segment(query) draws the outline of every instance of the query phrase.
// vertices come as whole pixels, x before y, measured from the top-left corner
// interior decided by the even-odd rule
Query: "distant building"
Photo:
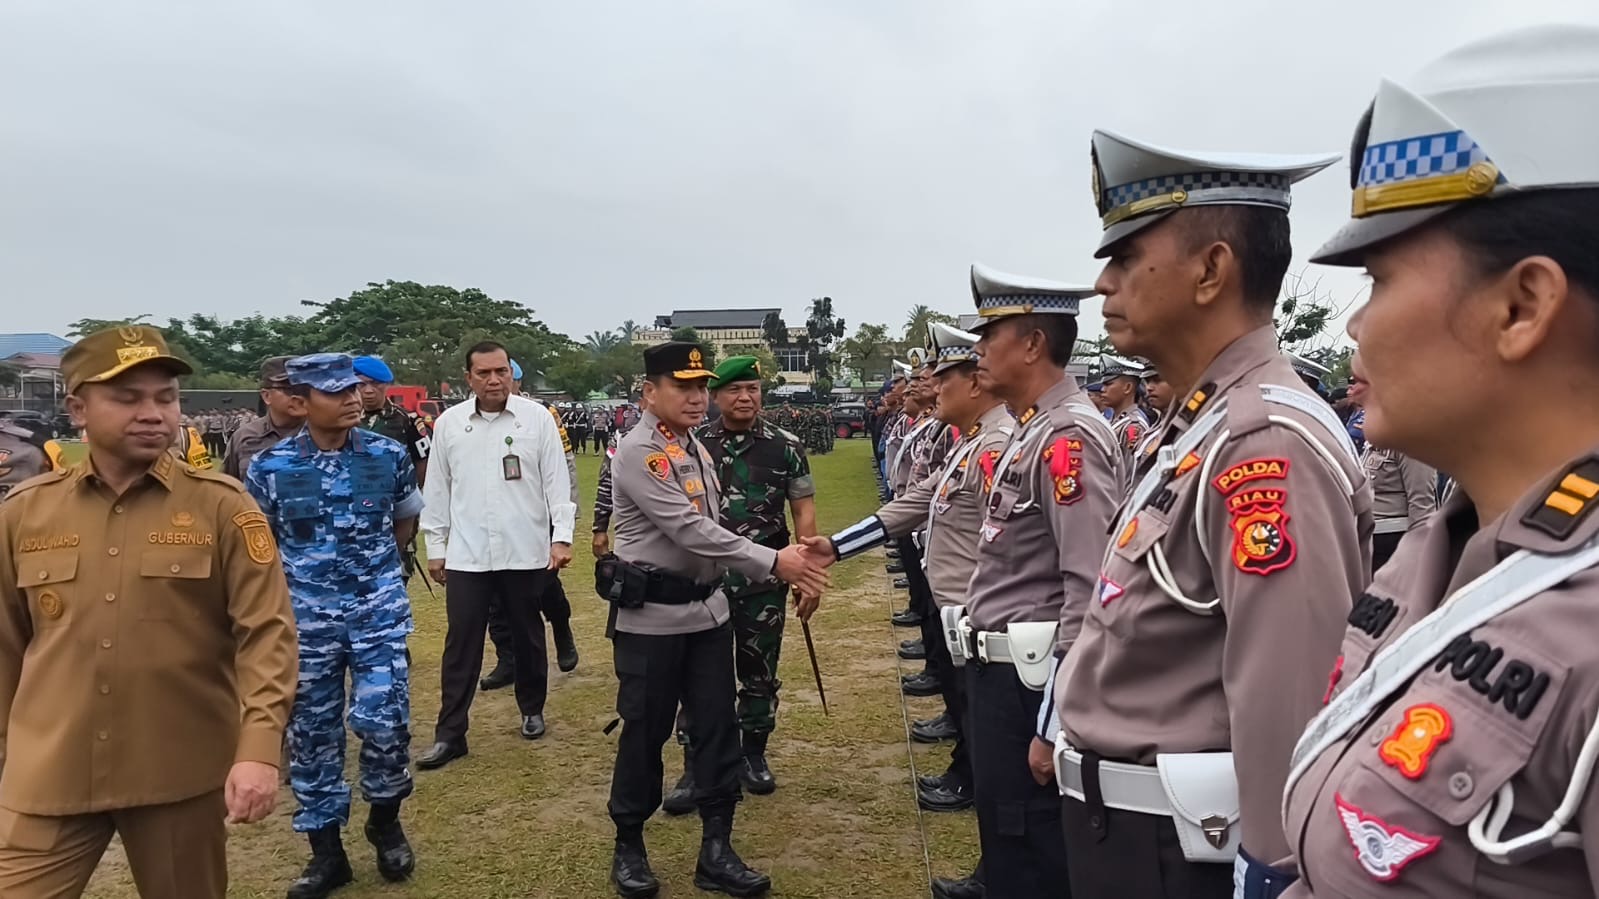
[[[703,343],[713,348],[718,359],[731,355],[730,349],[741,346],[762,345],[772,352],[779,365],[779,374],[785,384],[808,385],[812,382],[808,353],[797,344],[807,334],[803,328],[788,328],[789,344],[785,346],[772,346],[766,339],[764,324],[769,315],[782,313],[778,308],[757,308],[753,309],[677,310],[668,315],[657,315],[653,328],[642,329],[633,336],[634,343],[647,346],[668,342],[673,331],[683,328],[693,328]]]
[[[23,333],[19,334],[0,334],[0,409],[27,409],[51,413],[58,409],[64,388],[60,376],[61,355],[71,345],[71,341],[46,333]]]

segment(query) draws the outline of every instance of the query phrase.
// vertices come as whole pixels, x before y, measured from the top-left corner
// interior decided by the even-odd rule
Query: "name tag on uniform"
[[[512,452],[508,452],[502,459],[502,473],[505,480],[519,480],[522,476],[522,472],[519,457]],[[504,439],[508,449],[512,446],[512,438],[508,436]]]

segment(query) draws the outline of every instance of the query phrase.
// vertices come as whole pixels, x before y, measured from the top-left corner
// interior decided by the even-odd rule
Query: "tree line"
[[[513,300],[496,299],[477,289],[388,280],[331,300],[305,300],[306,315],[252,316],[231,320],[199,313],[161,325],[175,353],[193,364],[197,373],[187,383],[199,389],[253,388],[261,360],[273,355],[336,351],[383,356],[402,383],[424,385],[433,390],[460,382],[465,348],[488,338],[504,343],[531,379],[574,397],[631,395],[643,371],[643,346],[635,340],[643,327],[629,319],[613,330],[595,331],[580,341],[548,329],[531,308]],[[791,329],[780,313],[769,314],[763,324],[763,343],[726,347],[727,353],[756,355],[768,389],[781,383],[775,350],[797,349],[812,379],[815,391],[824,395],[843,374],[865,383],[880,381],[909,347],[925,344],[928,330],[934,323],[955,324],[956,317],[918,303],[897,329],[883,323],[861,323],[848,335],[844,318],[835,315],[831,297],[812,298],[803,326]],[[1349,352],[1326,332],[1343,311],[1313,285],[1297,277],[1279,306],[1277,324],[1282,343],[1346,376]],[[67,336],[78,337],[109,326],[153,322],[144,314],[120,320],[85,318],[72,322]],[[700,342],[693,328],[678,328],[672,338]],[[1111,351],[1106,346],[1090,344],[1090,350]]]

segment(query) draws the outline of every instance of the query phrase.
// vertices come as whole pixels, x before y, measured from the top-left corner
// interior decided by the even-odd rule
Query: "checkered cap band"
[[[1178,190],[1191,192],[1203,190],[1212,191],[1234,188],[1263,189],[1281,192],[1281,204],[1286,210],[1290,203],[1290,179],[1282,174],[1247,172],[1204,172],[1199,173],[1165,176],[1138,181],[1107,188],[1104,192],[1102,213],[1153,197],[1166,195]],[[1250,199],[1260,199],[1257,194]]]
[[[1000,309],[1031,304],[1034,312],[1045,313],[1061,313],[1074,315],[1078,314],[1080,299],[1073,297],[1064,297],[1052,295],[1022,294],[984,296],[978,304],[980,314],[983,310]]]
[[[1464,131],[1453,131],[1369,145],[1364,150],[1357,186],[1372,186],[1398,183],[1465,171],[1476,163],[1489,161],[1485,152]]]
[[[940,349],[936,357],[940,362],[974,360],[979,357],[974,347],[964,346],[953,346]]]

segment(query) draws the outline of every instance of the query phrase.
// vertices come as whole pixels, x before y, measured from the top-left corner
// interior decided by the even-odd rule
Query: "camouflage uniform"
[[[804,447],[797,436],[758,417],[750,431],[730,431],[721,420],[703,430],[701,437],[712,458],[721,487],[720,520],[724,527],[763,546],[780,549],[790,543],[785,502],[814,496],[814,485]],[[750,734],[769,734],[774,729],[780,684],[777,674],[786,610],[787,586],[775,580],[752,583],[742,575],[729,572],[724,583],[732,611],[738,691],[738,715],[741,731]]]
[[[416,517],[423,507],[410,454],[401,444],[373,432],[355,429],[343,450],[320,452],[305,430],[260,453],[249,467],[245,484],[271,522],[287,574],[300,640],[298,688],[288,728],[292,788],[299,805],[292,822],[295,831],[308,832],[349,821],[350,792],[344,778],[345,671],[354,681],[348,726],[361,738],[360,777],[363,798],[369,802],[398,802],[411,793],[408,670],[405,640],[413,625],[394,530],[395,520]]]
[[[360,427],[398,442],[407,449],[414,464],[419,465],[426,461],[431,441],[431,432],[427,425],[418,417],[389,400],[377,412],[364,412]]]

